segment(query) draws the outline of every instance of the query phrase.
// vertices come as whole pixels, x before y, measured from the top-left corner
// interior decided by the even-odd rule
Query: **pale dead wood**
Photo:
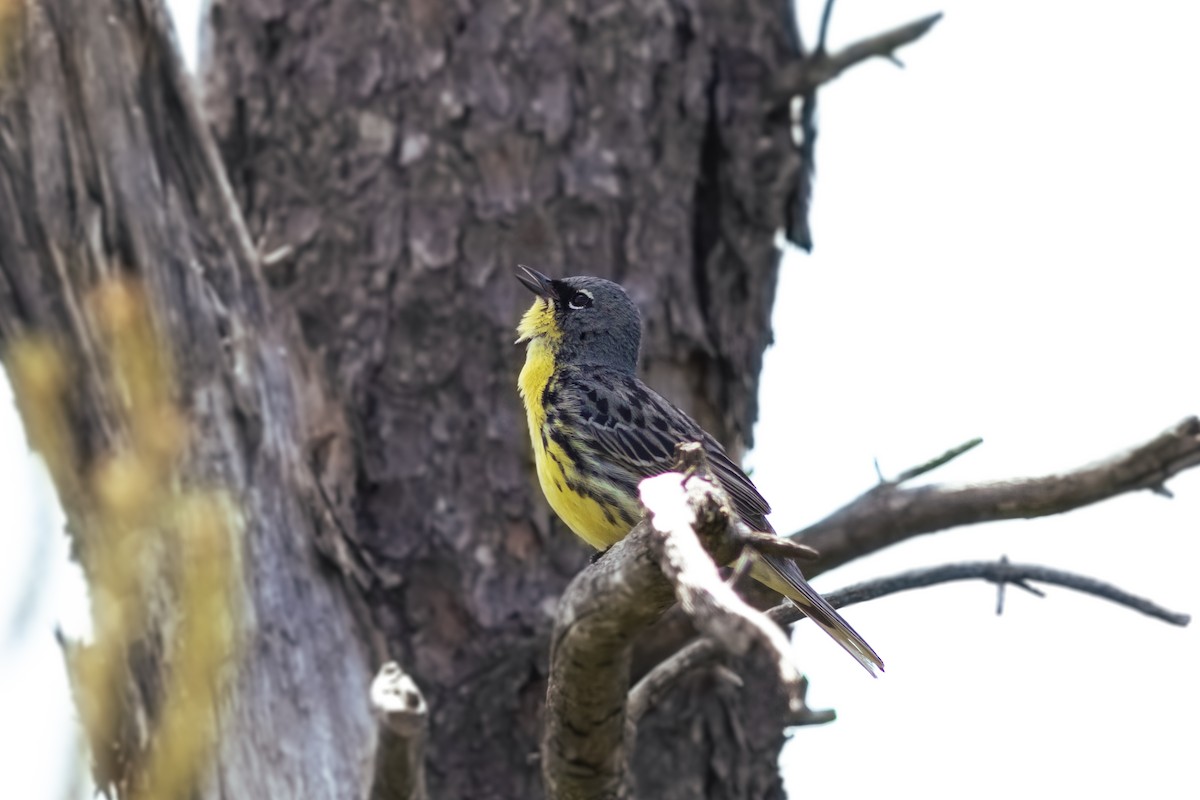
[[[720,541],[701,542],[695,533],[720,531],[727,539],[739,540],[739,533],[731,524],[733,513],[723,504],[724,498],[708,477],[694,476],[681,481],[675,472],[642,481],[640,494],[655,534],[651,543],[660,567],[675,589],[676,598],[699,630],[735,655],[743,655],[755,644],[762,645],[770,655],[794,711],[799,712],[803,703],[800,689],[802,677],[790,658],[788,641],[781,629],[744,601],[722,577],[713,561],[704,550],[706,544],[719,553]],[[699,445],[685,445],[680,448],[681,461],[690,463],[689,472],[703,468],[703,452]]]
[[[424,757],[428,726],[428,708],[421,692],[413,679],[396,662],[388,662],[381,667],[372,684],[370,695],[372,709],[379,722],[372,785],[368,796],[369,800],[425,800],[428,796],[426,787]]]

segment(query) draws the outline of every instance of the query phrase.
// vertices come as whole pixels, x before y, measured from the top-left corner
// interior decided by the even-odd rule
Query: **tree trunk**
[[[252,235],[264,254],[286,248],[287,257],[266,272],[277,297],[298,312],[308,345],[321,354],[353,428],[352,545],[371,566],[370,606],[395,656],[412,671],[432,708],[430,794],[439,797],[535,797],[540,793],[533,757],[544,686],[548,613],[565,583],[585,562],[586,551],[547,511],[532,476],[525,422],[513,385],[524,352],[512,346],[514,323],[531,298],[511,273],[523,261],[553,274],[599,274],[624,283],[646,318],[643,369],[648,380],[691,412],[736,452],[748,443],[778,264],[774,241],[802,173],[786,114],[772,112],[762,90],[777,67],[799,55],[788,1],[617,4],[589,10],[569,4],[292,2],[215,2],[203,76],[207,109]],[[645,721],[637,760],[656,797],[757,797],[778,795],[779,719],[754,698],[764,719],[750,718],[737,692],[710,692],[703,678],[680,693],[677,707]],[[659,780],[658,776],[700,775],[701,783]]]
[[[785,113],[766,95],[772,74],[800,55],[787,0],[622,3],[585,8],[569,4],[212,0],[203,101],[229,182],[163,33],[160,0],[45,0],[26,4],[3,87],[0,193],[0,328],[6,344],[32,333],[50,333],[80,368],[68,406],[86,470],[119,445],[116,389],[93,376],[104,368],[84,296],[105,275],[139,277],[177,372],[178,397],[194,429],[181,474],[227,486],[242,509],[241,564],[248,609],[236,626],[243,653],[218,711],[215,762],[203,796],[341,798],[361,795],[373,744],[366,687],[377,662],[395,657],[421,686],[430,710],[429,785],[433,798],[541,797],[536,759],[550,617],[556,598],[589,554],[548,512],[532,477],[525,422],[513,385],[523,353],[512,345],[513,327],[530,297],[511,275],[518,261],[558,274],[599,274],[624,283],[645,317],[643,372],[649,380],[738,453],[749,443],[778,264],[773,234],[803,212],[803,170]],[[780,713],[753,681],[740,691],[696,675],[642,724],[635,764],[647,797],[779,797]],[[157,718],[169,665],[161,646],[174,624],[168,615],[147,620],[138,640],[160,645],[129,649],[122,694],[121,758],[105,758],[111,743],[93,741],[101,779],[131,797],[153,742],[133,720]],[[65,499],[85,568],[102,541],[85,504]],[[170,606],[166,577],[151,587]]]
[[[175,551],[156,562],[147,547],[135,552],[133,565],[119,564],[130,552],[112,534],[102,478],[109,465],[125,463],[142,421],[126,409],[129,386],[118,375],[108,332],[114,311],[137,315],[135,291],[95,296],[98,285],[136,277],[152,313],[155,337],[174,367],[172,399],[185,412],[190,433],[175,479],[157,484],[165,492],[186,492],[189,486],[219,486],[234,499],[240,520],[231,586],[244,601],[229,630],[241,658],[219,667],[223,691],[189,725],[211,734],[215,768],[201,796],[209,797],[343,797],[359,795],[373,727],[365,700],[372,668],[363,632],[337,574],[322,563],[313,545],[326,528],[305,447],[339,418],[294,343],[286,315],[277,319],[211,139],[201,122],[178,57],[167,38],[165,9],[153,0],[59,0],[29,4],[6,19],[0,103],[0,334],[7,353],[36,337],[51,344],[67,364],[63,415],[39,426],[47,398],[27,369],[14,369],[14,384],[31,439],[50,464],[92,595],[99,648],[71,647],[68,659],[91,741],[96,783],[125,797],[139,796],[155,783],[147,777],[161,722],[182,698],[166,692],[179,665],[200,656],[172,646],[192,610],[179,604],[181,576],[198,568]],[[114,601],[101,591],[114,564],[136,573],[117,603],[135,603],[144,618],[119,630],[120,642],[106,641],[105,609]],[[109,646],[121,661],[91,694],[115,697],[111,718],[99,723],[88,714],[89,657]],[[149,508],[160,498],[143,495],[135,499]]]

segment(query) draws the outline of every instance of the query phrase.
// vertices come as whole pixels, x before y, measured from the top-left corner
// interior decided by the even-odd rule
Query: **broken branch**
[[[424,764],[424,755],[428,718],[428,709],[421,692],[411,677],[395,662],[388,662],[382,667],[371,685],[370,695],[372,708],[379,722],[374,774],[368,800],[427,800]]]

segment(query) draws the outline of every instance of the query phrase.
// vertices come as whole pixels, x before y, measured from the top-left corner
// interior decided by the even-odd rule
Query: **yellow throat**
[[[557,325],[551,302],[538,298],[523,317],[518,327],[518,343],[528,342],[526,360],[518,380],[518,389],[526,409],[532,448],[534,452],[537,476],[544,495],[554,511],[574,533],[597,549],[603,550],[624,536],[630,525],[621,522],[594,499],[573,489],[576,478],[575,466],[546,429],[547,411],[542,399],[546,388],[554,376],[558,346],[562,335]]]
[[[523,316],[517,328],[519,337],[517,343],[528,342],[526,360],[518,379],[518,389],[526,408],[535,453],[539,453],[540,431],[545,421],[545,410],[541,400],[542,394],[555,368],[556,345],[561,338],[561,332],[556,324],[552,303],[539,297]]]

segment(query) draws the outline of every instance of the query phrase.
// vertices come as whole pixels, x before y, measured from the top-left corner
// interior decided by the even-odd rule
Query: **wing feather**
[[[611,472],[623,473],[626,480],[635,483],[641,479],[669,471],[674,463],[674,445],[696,440],[703,445],[715,476],[729,495],[744,522],[757,530],[771,530],[765,519],[771,507],[738,465],[732,461],[718,442],[687,415],[634,377],[603,368],[580,368],[578,373],[561,382],[556,404],[564,414],[569,415],[583,445],[590,450],[595,464]]]
[[[742,469],[730,459],[723,447],[691,418],[630,375],[603,368],[579,368],[562,382],[552,405],[569,420],[576,435],[574,439],[594,476],[631,494],[642,479],[671,470],[674,463],[674,444],[693,441],[702,443],[715,477],[726,491],[743,522],[757,531],[774,532],[766,518],[771,508]],[[764,555],[752,568],[751,576],[789,598],[855,658],[872,674],[883,669],[883,662],[872,648],[805,579],[793,562]]]

